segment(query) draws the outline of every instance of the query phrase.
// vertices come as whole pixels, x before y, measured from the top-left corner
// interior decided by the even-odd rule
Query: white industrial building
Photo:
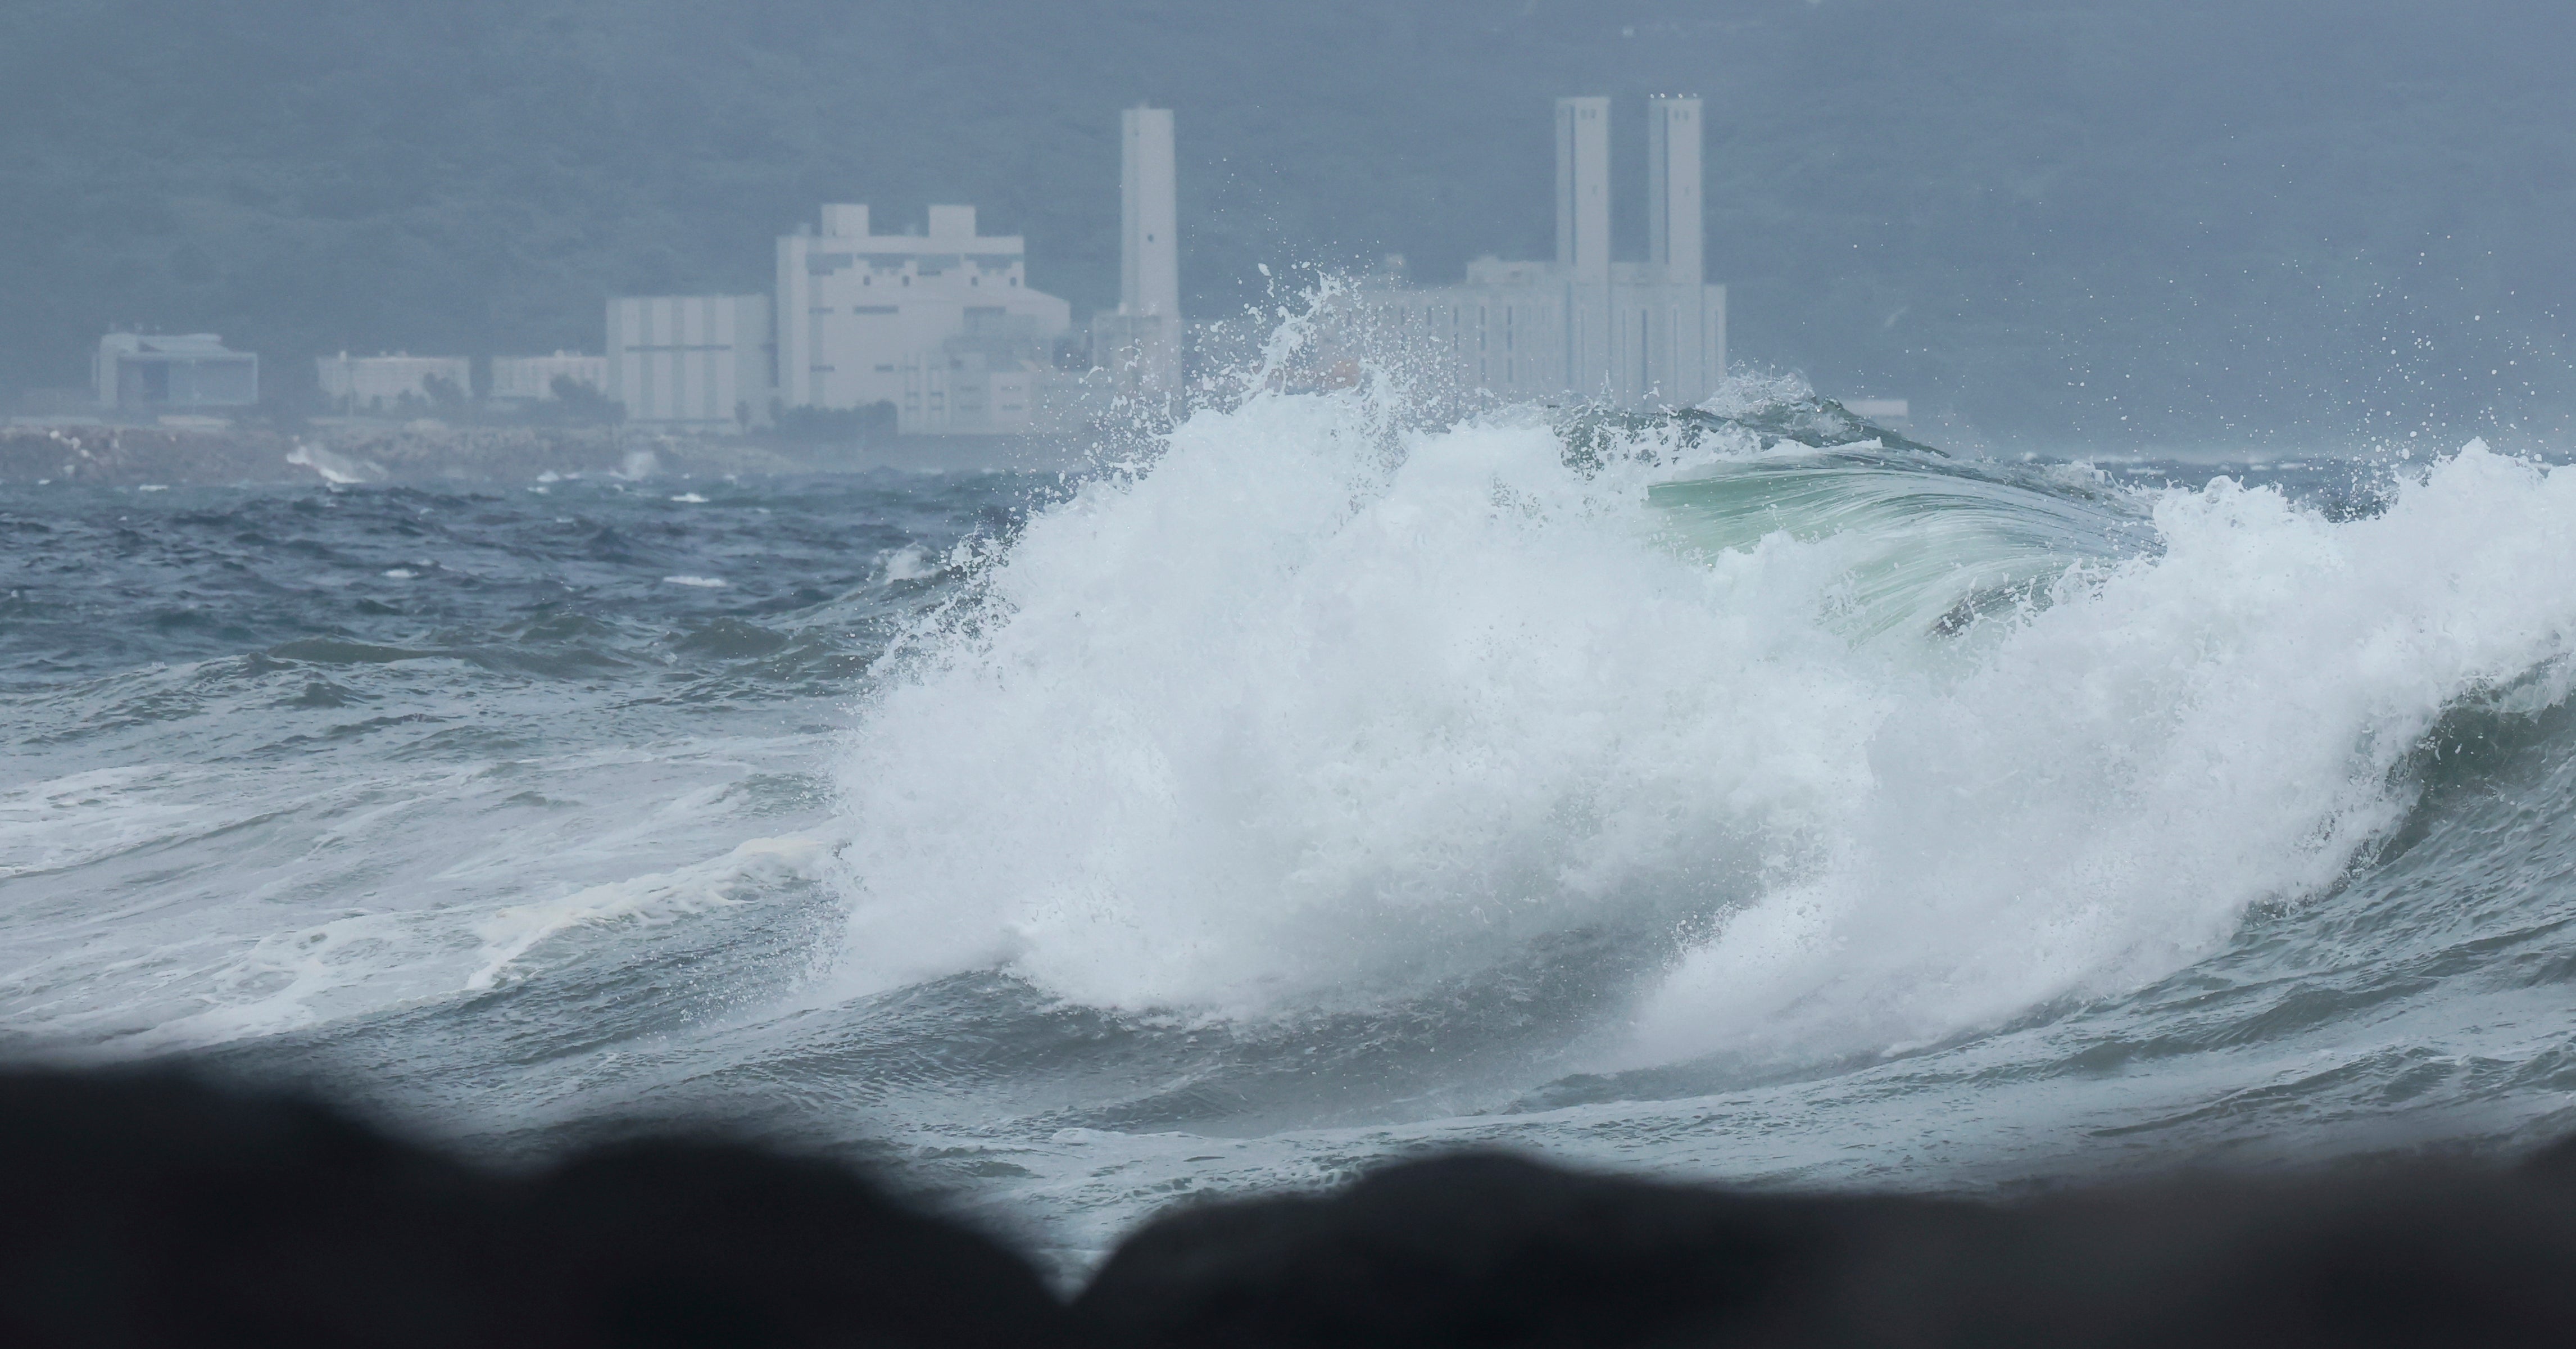
[[[1107,372],[1119,397],[1166,403],[1180,395],[1182,383],[1182,320],[1179,301],[1174,123],[1171,110],[1139,107],[1121,113],[1121,289],[1118,309],[1093,316],[1092,329],[1094,365]]]
[[[1024,238],[979,235],[973,206],[930,206],[926,233],[874,234],[867,205],[825,205],[819,231],[803,230],[777,240],[777,397],[782,406],[845,410],[891,401],[902,433],[1013,433],[1041,429],[1039,398],[1054,371],[1054,346],[1071,328],[1068,302],[1026,286]]]
[[[1460,388],[1507,398],[1579,397],[1621,407],[1688,406],[1709,396],[1725,371],[1725,288],[1704,283],[1701,100],[1687,97],[1658,97],[1650,103],[1648,183],[1649,258],[1639,263],[1611,261],[1609,99],[1605,97],[1559,98],[1556,107],[1556,256],[1553,262],[1508,262],[1486,257],[1469,264],[1464,284],[1430,288],[1364,284],[1355,297],[1357,314],[1392,344]]]
[[[150,335],[111,333],[103,338],[93,359],[93,389],[97,403],[104,408],[136,413],[253,406],[258,402],[258,356],[225,348],[218,334]]]
[[[317,358],[317,377],[321,392],[336,410],[346,413],[404,411],[436,404],[442,394],[460,398],[470,395],[473,386],[470,357],[414,356],[402,353],[372,356],[342,354]]]
[[[1068,302],[1029,287],[1023,237],[980,234],[974,206],[933,205],[920,232],[878,233],[866,204],[826,204],[818,224],[777,239],[775,289],[770,295],[622,297],[608,301],[605,389],[633,423],[675,430],[728,433],[766,424],[775,409],[849,410],[889,403],[904,434],[1003,434],[1051,431],[1099,409],[1103,393],[1171,399],[1180,391],[1182,330],[1179,311],[1172,113],[1139,107],[1122,114],[1121,304],[1093,322],[1094,362],[1108,373],[1092,380],[1058,370],[1058,350],[1073,329]]]
[[[731,435],[766,422],[773,395],[771,297],[752,295],[622,297],[609,300],[607,314],[606,390],[610,399],[624,405],[627,420],[677,431]]]
[[[557,397],[555,383],[560,378],[602,393],[606,393],[608,360],[601,356],[558,351],[550,355],[492,358],[490,366],[491,378],[485,395],[492,401],[524,403],[550,400]]]

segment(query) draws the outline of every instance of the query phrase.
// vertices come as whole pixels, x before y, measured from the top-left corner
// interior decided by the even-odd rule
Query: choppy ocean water
[[[190,1052],[246,1074],[323,1083],[417,1127],[500,1153],[539,1151],[612,1120],[698,1116],[904,1168],[1079,1263],[1142,1215],[1187,1194],[1313,1183],[1419,1148],[1498,1143],[1594,1164],[1768,1183],[1989,1186],[2210,1157],[2276,1163],[2386,1147],[2511,1148],[2576,1124],[2576,474],[2471,448],[2436,460],[2084,467],[1715,440],[1573,459],[1543,420],[1504,413],[1449,430],[1393,430],[1355,397],[1268,397],[1187,423],[1152,462],[1072,476],[987,474],[561,481],[534,488],[0,488],[0,1033],[12,1054],[105,1060]]]

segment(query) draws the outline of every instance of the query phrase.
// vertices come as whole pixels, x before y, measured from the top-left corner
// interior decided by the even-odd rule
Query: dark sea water
[[[2066,467],[1726,439],[1571,465],[1546,424],[1506,414],[1443,432],[1391,433],[1348,399],[1277,396],[1185,425],[1151,469],[1074,478],[985,474],[557,482],[534,488],[0,488],[0,1035],[15,1054],[111,1060],[186,1053],[256,1076],[313,1082],[470,1148],[524,1155],[635,1118],[701,1117],[902,1168],[1080,1262],[1140,1216],[1186,1193],[1314,1183],[1420,1148],[1491,1142],[1617,1167],[1768,1182],[1974,1187],[2219,1156],[2268,1165],[2382,1147],[2505,1149],[2576,1126],[2576,475],[2472,449],[2438,460]]]

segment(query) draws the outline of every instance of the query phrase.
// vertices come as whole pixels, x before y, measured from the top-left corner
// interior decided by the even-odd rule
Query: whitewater
[[[1368,389],[1255,393],[1075,475],[937,474],[742,481],[603,479],[501,489],[0,487],[0,1023],[15,1056],[107,1062],[185,1054],[232,1073],[321,1086],[465,1147],[523,1156],[644,1122],[698,1118],[899,1169],[1081,1264],[1141,1217],[1186,1195],[1322,1183],[1422,1149],[1491,1144],[1636,1170],[1764,1183],[1984,1188],[2217,1158],[2269,1166],[2382,1149],[2506,1150],[2576,1128],[2576,471],[2469,445],[2433,459],[2311,457],[2301,466],[1989,462],[1872,436],[1776,435],[1834,412],[1791,383],[1744,381],[1695,418],[1576,423],[1548,408],[1408,418]]]

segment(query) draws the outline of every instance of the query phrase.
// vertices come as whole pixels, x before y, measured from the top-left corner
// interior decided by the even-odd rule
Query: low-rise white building
[[[258,402],[258,356],[225,348],[218,334],[152,335],[113,332],[102,339],[93,361],[93,391],[101,408],[138,413],[253,406]]]
[[[550,400],[556,398],[555,380],[563,379],[605,395],[609,381],[607,357],[558,351],[549,356],[493,357],[487,397],[494,402],[529,402]]]
[[[316,359],[319,388],[335,409],[344,413],[389,413],[424,409],[445,400],[469,397],[473,388],[470,358],[395,354],[355,357],[345,352]]]

